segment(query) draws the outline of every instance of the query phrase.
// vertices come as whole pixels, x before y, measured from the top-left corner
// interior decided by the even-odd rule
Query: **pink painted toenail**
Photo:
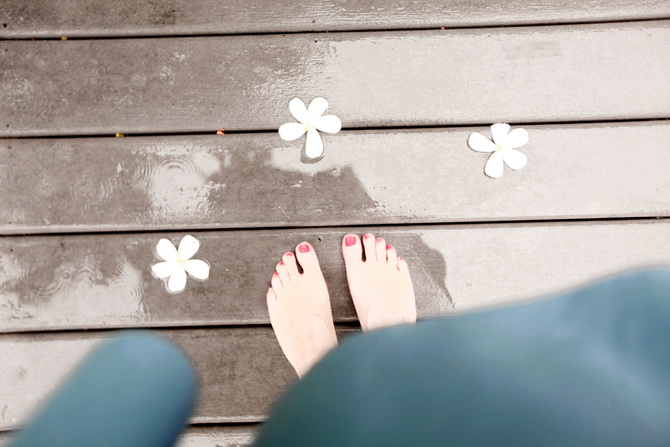
[[[356,241],[356,237],[354,236],[347,236],[345,239],[345,245],[348,247],[355,245]]]
[[[392,248],[392,246],[388,245],[386,245],[386,249],[389,250],[393,249]]]
[[[279,275],[276,271],[275,273],[274,271],[273,276],[279,276]]]
[[[278,265],[283,266],[284,266],[283,260],[282,262],[281,260],[278,264]]]
[[[293,254],[289,252],[284,255],[288,257],[294,256],[293,255]]]
[[[306,253],[310,251],[310,248],[308,244],[302,244],[298,246],[298,250],[302,253]]]
[[[365,234],[364,237],[364,239],[367,239],[372,236],[369,234]]]
[[[378,237],[377,239],[376,237],[376,242],[382,242],[383,240],[383,239]]]

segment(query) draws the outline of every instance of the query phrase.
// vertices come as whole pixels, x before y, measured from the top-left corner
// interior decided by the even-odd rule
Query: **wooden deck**
[[[82,0],[32,0],[6,3],[0,10],[0,355],[0,446],[77,361],[94,345],[119,328],[154,328],[183,347],[200,371],[202,396],[181,447],[248,446],[276,396],[297,377],[283,356],[270,327],[263,295],[280,254],[306,239],[317,249],[331,294],[340,338],[355,332],[355,313],[346,285],[339,240],[347,232],[375,232],[390,241],[411,264],[420,318],[440,316],[551,294],[621,270],[670,262],[670,3],[665,0],[631,2],[620,0],[516,0],[419,2],[371,0],[353,2],[169,0],[162,2]],[[185,234],[194,234],[202,243],[198,256],[212,265],[209,281],[189,281],[184,293],[171,296],[150,272],[155,244],[164,236],[177,242]],[[305,140],[282,141],[275,130],[292,120],[287,103],[296,95],[306,101],[323,95],[343,124],[342,133],[324,136],[325,157],[315,163],[301,155]],[[502,121],[529,131],[528,166],[494,181],[482,172],[488,155],[469,150],[466,140],[474,130],[489,135],[488,125]]]

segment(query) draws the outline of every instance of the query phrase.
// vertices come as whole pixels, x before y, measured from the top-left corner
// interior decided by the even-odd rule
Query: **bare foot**
[[[328,291],[313,247],[307,241],[297,245],[296,254],[286,252],[277,266],[271,281],[272,287],[267,290],[267,302],[271,323],[283,352],[297,372],[299,377],[303,377],[311,367],[325,354],[337,345]],[[303,273],[299,273],[297,263],[303,268]]]
[[[384,240],[368,233],[364,235],[362,243],[358,236],[351,234],[346,235],[342,242],[342,249],[345,262],[349,287],[361,325],[364,331],[400,324],[416,322],[416,308],[413,288],[407,263],[404,259],[398,257],[394,248],[386,244]],[[361,260],[364,249],[366,260]]]

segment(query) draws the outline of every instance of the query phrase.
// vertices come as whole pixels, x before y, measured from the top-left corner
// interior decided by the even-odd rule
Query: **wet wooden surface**
[[[527,125],[531,142],[521,149],[530,158],[528,168],[515,172],[510,170],[498,181],[482,175],[488,155],[474,152],[467,145],[468,136],[475,130],[490,136],[490,128],[352,131],[326,137],[326,156],[317,163],[306,164],[301,156],[305,139],[285,143],[276,133],[199,136],[76,139],[29,139],[0,141],[0,189],[8,193],[0,205],[0,233],[5,234],[27,234],[32,233],[302,226],[519,220],[618,217],[656,217],[670,214],[670,123],[666,121],[577,125]]]
[[[605,21],[665,18],[670,17],[670,4],[664,0],[649,0],[634,2],[623,0],[524,0],[475,2],[467,0],[434,1],[386,0],[334,0],[317,2],[305,0],[281,0],[272,2],[272,8],[264,0],[238,0],[222,2],[215,0],[166,0],[159,2],[141,2],[126,0],[111,2],[100,0],[32,0],[28,2],[16,2],[5,0],[0,15],[0,37],[22,38],[49,37],[176,35],[294,32],[455,27]]]
[[[176,447],[246,447],[251,446],[254,437],[259,425],[257,424],[243,425],[196,426],[189,427]],[[0,447],[8,447],[10,441],[12,437],[12,432],[0,432]]]
[[[317,96],[327,97],[331,106],[327,111],[341,117],[344,128],[542,122],[668,118],[670,110],[670,52],[662,51],[670,46],[670,20],[543,27],[523,27],[369,33],[336,33],[177,38],[45,41],[3,41],[0,48],[0,136],[84,135],[126,133],[213,132],[217,130],[276,130],[282,123],[294,121],[286,105],[295,96],[307,101]]]
[[[271,328],[161,330],[159,334],[178,344],[198,368],[199,378],[199,400],[192,418],[193,423],[252,422],[262,421],[273,402],[284,389],[297,379],[297,375],[282,353]],[[19,423],[29,415],[84,357],[96,345],[114,333],[67,333],[3,336],[0,340],[0,356],[3,360],[3,367],[0,371],[0,383],[4,392],[0,396],[0,430],[16,429]],[[342,340],[357,332],[351,329],[338,329],[338,337]]]
[[[202,243],[195,258],[207,260],[211,265],[210,279],[205,282],[189,280],[184,294],[171,295],[166,292],[161,281],[151,276],[150,267],[155,261],[154,248],[160,237],[169,237],[177,244],[184,233],[158,233],[70,236],[0,237],[0,292],[4,298],[0,311],[0,325],[5,332],[49,329],[268,324],[269,320],[264,296],[274,269],[282,254],[304,240],[311,242],[317,251],[330,292],[334,317],[338,322],[355,321],[355,313],[347,287],[340,245],[347,228],[322,229],[192,232]],[[419,317],[439,316],[538,296],[577,286],[595,277],[650,264],[670,263],[670,224],[661,220],[652,221],[435,226],[355,228],[362,235],[367,229],[386,239],[409,261],[416,292]]]
[[[344,233],[372,231],[390,241],[409,262],[421,318],[496,306],[561,291],[622,270],[670,262],[670,57],[670,6],[669,1],[571,0],[417,2],[406,0],[277,1],[166,0],[162,2],[81,0],[1,1],[0,48],[0,360],[0,447],[76,362],[109,332],[89,329],[154,328],[186,349],[199,371],[203,396],[181,447],[247,446],[271,403],[296,377],[272,334],[263,296],[280,255],[305,239],[316,246],[331,293],[334,315],[343,336],[351,333],[355,319],[339,247]],[[325,137],[325,158],[311,162],[303,157],[304,138],[288,143],[277,137],[276,128],[292,120],[287,101],[296,96],[306,101],[324,95],[346,131]],[[185,234],[195,234],[203,244],[195,257],[208,260],[213,268],[208,282],[189,280],[183,294],[172,295],[150,274],[155,245],[162,236],[177,242]],[[469,150],[467,136],[501,120],[529,130],[528,166],[494,181],[482,174],[487,155]],[[147,135],[111,139],[115,133]]]

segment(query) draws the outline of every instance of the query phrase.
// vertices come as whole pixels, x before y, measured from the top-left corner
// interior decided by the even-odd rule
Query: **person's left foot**
[[[271,323],[283,352],[296,371],[299,377],[303,377],[312,366],[337,344],[327,287],[321,271],[315,251],[309,243],[303,242],[296,247],[296,254],[286,252],[277,266],[271,281],[272,287],[267,290],[267,302]],[[299,273],[297,263],[302,267],[303,273]]]

